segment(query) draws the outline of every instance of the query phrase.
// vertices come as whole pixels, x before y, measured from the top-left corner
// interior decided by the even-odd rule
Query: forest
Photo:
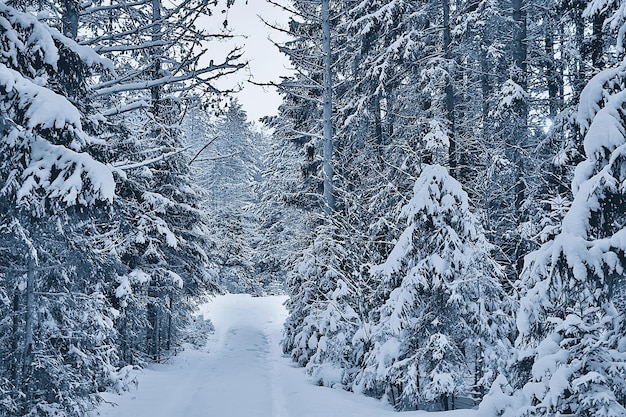
[[[247,67],[240,47],[223,56],[212,56],[212,44],[232,37],[226,11],[236,0],[61,0],[3,0],[0,9],[0,417],[83,417],[102,401],[101,393],[124,391],[132,384],[132,370],[168,360],[187,345],[202,344],[213,325],[195,315],[197,306],[215,293],[288,294],[282,350],[317,383],[380,399],[398,411],[476,408],[480,416],[626,416],[626,55],[626,1],[617,0],[265,0],[292,17],[285,27],[266,19],[271,30],[289,35],[289,41],[275,44],[289,59],[293,73],[266,87],[277,88],[283,99],[277,115],[264,117],[260,133],[229,89],[217,88],[217,81]]]

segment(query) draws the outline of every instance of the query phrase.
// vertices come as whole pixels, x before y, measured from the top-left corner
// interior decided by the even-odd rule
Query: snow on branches
[[[434,165],[425,167],[415,184],[413,197],[403,209],[401,215],[408,223],[385,263],[372,268],[372,273],[379,276],[388,292],[386,301],[379,309],[380,320],[373,326],[371,340],[372,348],[365,367],[357,379],[357,386],[364,391],[381,391],[399,408],[414,408],[417,404],[439,401],[445,409],[449,398],[456,395],[468,395],[471,389],[466,377],[472,374],[468,364],[474,363],[474,372],[480,374],[479,379],[485,374],[492,375],[491,364],[487,364],[486,369],[479,369],[483,359],[508,329],[508,317],[500,310],[505,297],[499,282],[501,269],[489,256],[490,246],[486,239],[475,215],[470,211],[468,197],[459,183],[450,176],[445,168]]]
[[[574,198],[569,210],[563,219],[560,233],[526,257],[520,282],[521,292],[520,307],[517,316],[516,364],[513,369],[513,377],[522,382],[523,387],[499,400],[498,415],[512,416],[569,414],[577,415],[614,416],[626,414],[622,401],[626,392],[626,353],[622,325],[624,294],[622,279],[626,249],[626,224],[623,209],[626,199],[624,184],[626,180],[626,141],[623,106],[626,102],[624,86],[625,66],[621,65],[601,72],[591,80],[581,94],[578,122],[585,134],[584,145],[587,159],[578,165],[572,184]],[[489,396],[495,398],[497,389]]]
[[[1,189],[2,194],[15,193],[14,198],[21,203],[52,207],[59,204],[71,206],[78,204],[86,206],[99,201],[112,201],[115,187],[111,169],[83,150],[95,142],[83,129],[81,121],[83,117],[79,109],[52,84],[58,68],[65,65],[59,48],[72,43],[57,32],[40,22],[32,14],[20,12],[2,3],[0,7],[0,25],[4,31],[0,41],[3,45],[3,53],[0,59],[0,108],[3,139],[0,143],[2,151],[3,169],[7,169],[6,183]],[[90,55],[89,65],[96,60]],[[82,56],[89,55],[81,50]]]

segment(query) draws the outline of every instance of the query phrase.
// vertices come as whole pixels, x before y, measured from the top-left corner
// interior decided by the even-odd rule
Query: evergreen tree
[[[121,334],[123,363],[137,364],[147,359],[158,361],[181,342],[181,330],[189,320],[196,299],[215,287],[209,261],[208,220],[200,206],[201,196],[193,184],[189,163],[192,158],[185,153],[181,125],[189,106],[197,102],[198,96],[214,95],[219,101],[221,96],[211,81],[244,67],[238,51],[233,51],[221,62],[202,65],[209,39],[216,37],[200,27],[199,20],[212,13],[217,4],[208,5],[201,1],[187,1],[174,5],[166,5],[159,1],[141,1],[130,3],[105,2],[82,9],[80,22],[85,35],[83,43],[112,58],[115,63],[114,71],[100,74],[92,80],[100,115],[104,117],[103,129],[113,149],[108,157],[121,174],[115,212],[119,232],[117,253],[123,265],[116,280],[112,302],[122,311],[116,322]]]
[[[124,345],[124,361],[134,364],[148,358],[159,361],[164,353],[170,351],[180,343],[180,331],[189,320],[195,297],[201,297],[205,291],[214,288],[209,270],[207,220],[199,205],[200,199],[197,190],[193,188],[189,163],[190,158],[183,153],[182,133],[177,128],[154,130],[145,126],[146,119],[139,114],[137,129],[127,130],[122,125],[122,131],[114,135],[109,142],[117,144],[113,158],[120,161],[115,167],[126,174],[119,182],[115,216],[121,233],[116,250],[125,268],[120,271],[115,295],[122,311],[119,321]],[[130,155],[142,155],[141,160],[123,160]],[[131,114],[126,117],[126,124],[131,120]],[[174,121],[161,121],[166,125]]]
[[[487,384],[497,370],[489,359],[496,353],[499,341],[505,341],[510,319],[502,307],[509,303],[500,285],[501,269],[490,257],[491,246],[486,240],[477,218],[471,213],[467,196],[458,182],[450,177],[445,168],[434,165],[425,167],[415,185],[413,198],[403,208],[402,215],[407,221],[407,226],[384,264],[373,267],[372,273],[380,277],[385,301],[372,317],[377,319],[370,327],[370,351],[366,355],[367,360],[356,381],[359,389],[377,396],[385,395],[398,409],[414,408],[421,404],[438,401],[444,409],[454,408],[454,396],[469,396],[472,390],[467,378],[474,374],[478,385]]]

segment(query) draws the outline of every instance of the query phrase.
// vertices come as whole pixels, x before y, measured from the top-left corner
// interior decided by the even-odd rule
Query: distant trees
[[[261,151],[265,144],[266,138],[256,130],[247,119],[247,115],[238,102],[234,99],[220,117],[208,118],[205,110],[197,107],[191,109],[190,117],[185,120],[184,129],[194,157],[192,165],[195,181],[201,188],[203,211],[208,218],[207,230],[213,255],[211,260],[218,284],[225,290],[234,292],[261,293],[264,281],[272,281],[271,275],[262,279],[259,275],[265,274],[264,270],[259,271],[255,270],[257,262],[262,264],[264,256],[256,253],[264,251],[261,245],[263,231],[260,227],[261,219],[254,216],[254,209],[258,202],[262,179],[263,164]]]

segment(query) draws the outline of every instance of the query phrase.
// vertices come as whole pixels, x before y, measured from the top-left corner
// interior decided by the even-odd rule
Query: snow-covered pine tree
[[[307,372],[323,385],[348,387],[347,383],[351,382],[351,367],[350,356],[352,335],[360,326],[360,319],[352,305],[358,305],[359,301],[354,299],[355,289],[349,287],[351,279],[344,274],[346,254],[338,240],[337,229],[334,225],[319,225],[316,240],[304,250],[297,266],[297,270],[289,274],[287,284],[292,294],[286,305],[291,313],[286,322],[282,349],[291,356],[294,361],[307,368]]]
[[[443,409],[454,408],[454,397],[471,397],[473,376],[477,377],[478,384],[484,384],[494,377],[495,363],[490,357],[496,353],[499,341],[505,342],[511,319],[503,309],[509,303],[500,285],[501,269],[490,257],[491,245],[487,242],[477,217],[471,212],[468,199],[459,182],[453,179],[443,167],[436,165],[426,165],[415,184],[413,197],[403,208],[401,216],[408,224],[385,263],[372,268],[372,273],[380,277],[385,301],[372,317],[375,321],[369,327],[370,334],[358,335],[369,339],[370,351],[365,354],[366,360],[355,382],[355,389],[377,396],[385,396],[397,409],[409,409],[437,401]]]
[[[298,261],[296,270],[288,273],[286,282],[290,296],[285,305],[290,313],[285,322],[284,336],[281,342],[283,351],[291,356],[292,360],[302,366],[306,366],[317,349],[317,344],[319,337],[319,324],[318,324],[320,304],[326,301],[320,286],[325,276],[325,267],[328,263],[324,255],[327,249],[322,246],[324,242],[315,242],[303,250],[302,255]],[[330,274],[334,273],[331,269]]]
[[[263,175],[262,190],[257,212],[263,213],[267,225],[280,233],[279,241],[267,231],[265,239],[270,256],[279,266],[280,274],[284,274],[288,293],[308,295],[302,300],[289,306],[292,316],[288,332],[292,332],[310,310],[305,300],[313,300],[309,295],[315,291],[311,286],[316,281],[308,279],[311,269],[303,268],[303,262],[315,265],[315,258],[306,260],[303,255],[316,253],[319,257],[322,243],[317,241],[315,229],[319,222],[319,214],[324,204],[322,196],[322,121],[321,92],[322,76],[318,62],[320,58],[318,49],[321,42],[319,18],[319,3],[297,2],[294,6],[293,14],[295,18],[289,23],[289,32],[294,36],[292,40],[281,46],[281,51],[287,55],[298,70],[292,77],[283,80],[279,87],[283,100],[277,117],[268,118],[264,121],[273,131],[269,150],[266,154],[264,164],[267,168]],[[294,353],[293,359],[304,366],[310,357]],[[286,338],[282,344],[287,353],[294,345]],[[296,18],[301,13],[309,17],[304,20]],[[299,289],[300,282],[309,289]],[[284,265],[289,265],[286,274]],[[287,249],[277,251],[277,247]]]
[[[266,122],[274,128],[274,133],[264,139],[265,144],[262,159],[261,181],[256,184],[255,191],[258,202],[251,208],[259,223],[259,228],[255,243],[255,259],[254,264],[257,269],[256,273],[262,282],[285,289],[289,272],[285,266],[297,264],[296,258],[302,253],[303,247],[308,240],[307,221],[312,196],[302,189],[309,187],[305,183],[309,181],[308,167],[313,161],[304,161],[301,145],[289,126],[298,122],[287,117],[267,118]],[[281,113],[285,115],[286,107],[291,107],[291,101],[287,97],[281,107]],[[296,107],[290,111],[296,112]]]
[[[124,115],[124,123],[113,131],[109,142],[118,144],[113,157],[117,162],[115,167],[126,174],[119,180],[115,214],[121,233],[115,249],[124,266],[118,277],[115,296],[121,312],[118,322],[124,347],[124,362],[133,364],[146,359],[159,360],[180,343],[180,331],[189,319],[195,296],[202,296],[204,291],[211,288],[211,276],[208,269],[208,232],[205,215],[199,205],[200,200],[198,190],[194,188],[189,165],[190,157],[184,153],[182,134],[176,126],[180,123],[180,116],[175,109],[170,109],[169,116],[158,115],[160,124],[154,124],[154,115],[131,113]]]

